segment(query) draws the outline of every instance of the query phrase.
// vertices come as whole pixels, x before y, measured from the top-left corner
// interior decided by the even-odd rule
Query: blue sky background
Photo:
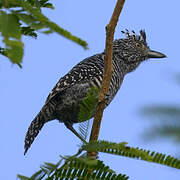
[[[0,166],[1,171],[0,175],[0,179],[10,180],[15,179],[18,173],[29,176],[36,171],[43,162],[51,162],[56,163],[59,159],[59,155],[71,155],[77,152],[79,141],[64,125],[54,121],[46,124],[41,131],[25,157],[23,154],[24,150],[24,137],[30,123],[39,111],[44,103],[49,93],[59,79],[64,75],[77,63],[87,57],[103,51],[105,42],[105,26],[109,21],[116,1],[91,0],[87,1],[79,0],[66,0],[62,1],[54,0],[55,11],[45,9],[44,13],[52,20],[72,33],[86,40],[89,45],[89,50],[85,50],[74,43],[54,33],[48,36],[40,34],[37,40],[30,38],[24,38],[25,48],[23,63],[23,69],[11,64],[7,59],[2,56],[0,58],[0,111],[1,115],[0,126],[0,157],[1,161]],[[127,75],[119,92],[109,107],[105,110],[100,133],[100,139],[116,142],[126,141],[132,146],[156,151],[176,156],[178,151],[177,147],[169,140],[157,139],[151,142],[143,140],[143,134],[151,126],[151,122],[138,114],[139,109],[146,105],[159,103],[180,105],[179,88],[173,80],[173,72],[180,72],[179,51],[180,33],[179,14],[180,1],[176,0],[171,3],[161,0],[155,0],[147,1],[141,0],[133,1],[127,0],[119,20],[115,35],[116,39],[124,37],[120,31],[126,29],[138,31],[145,28],[147,35],[147,41],[150,47],[154,50],[161,51],[169,57],[165,59],[151,59],[147,62],[145,62],[134,72]],[[107,165],[119,172],[127,174],[131,180],[145,180],[160,179],[167,180],[171,179],[176,180],[180,179],[180,171],[160,165],[123,157],[100,154],[100,159],[103,159]]]

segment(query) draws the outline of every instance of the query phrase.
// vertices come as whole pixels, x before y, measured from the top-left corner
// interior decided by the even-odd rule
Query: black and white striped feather
[[[79,123],[78,115],[83,98],[87,95],[88,91],[93,87],[100,89],[102,81],[104,69],[104,59],[105,55],[104,52],[90,57],[85,59],[72,68],[65,76],[60,79],[54,88],[53,88],[39,114],[35,118],[32,122],[26,134],[25,141],[25,154],[43,126],[47,122],[51,120],[56,119],[65,124],[70,130],[74,131],[72,128],[73,123]],[[141,30],[140,35],[136,35],[133,30],[131,34],[129,31],[123,32],[127,37],[124,39],[115,40],[113,46],[113,54],[112,58],[113,70],[109,91],[107,95],[107,100],[106,105],[108,105],[113,99],[120,87],[122,83],[124,77],[127,73],[132,71],[136,69],[139,64],[147,58],[147,51],[149,48],[146,42],[146,36],[145,32]],[[137,47],[137,44],[139,44],[141,48]]]

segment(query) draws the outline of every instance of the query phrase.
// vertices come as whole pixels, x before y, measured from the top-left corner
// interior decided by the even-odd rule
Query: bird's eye
[[[139,48],[141,47],[141,44],[137,43],[136,42],[136,47]]]

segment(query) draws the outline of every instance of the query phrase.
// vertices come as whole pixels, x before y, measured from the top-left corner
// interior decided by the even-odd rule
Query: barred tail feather
[[[40,111],[39,113],[34,119],[31,123],[26,134],[25,141],[24,150],[25,148],[24,155],[25,155],[30,147],[34,140],[38,134],[39,132],[42,128],[46,121],[45,122],[45,118],[42,112]]]
[[[51,120],[55,119],[54,112],[55,108],[55,104],[52,102],[47,103],[49,104],[44,105],[40,112],[39,113],[34,119],[31,123],[26,134],[25,140],[25,144],[24,149],[25,149],[24,154],[25,155],[28,150],[36,137],[41,129],[42,129],[43,125],[47,122]]]

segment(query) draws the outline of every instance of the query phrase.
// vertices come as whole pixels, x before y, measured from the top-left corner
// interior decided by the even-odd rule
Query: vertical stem
[[[106,39],[105,54],[105,58],[104,73],[101,87],[100,92],[100,96],[98,100],[98,104],[96,110],[96,114],[95,114],[92,128],[89,142],[96,141],[97,141],[99,135],[100,127],[104,109],[105,107],[105,101],[104,99],[107,94],[109,89],[112,72],[113,71],[112,64],[112,53],[113,43],[115,28],[117,24],[119,17],[120,14],[122,10],[125,0],[117,0],[116,6],[115,7],[111,18],[109,24],[107,24],[106,29]],[[89,153],[90,156],[94,154]]]

